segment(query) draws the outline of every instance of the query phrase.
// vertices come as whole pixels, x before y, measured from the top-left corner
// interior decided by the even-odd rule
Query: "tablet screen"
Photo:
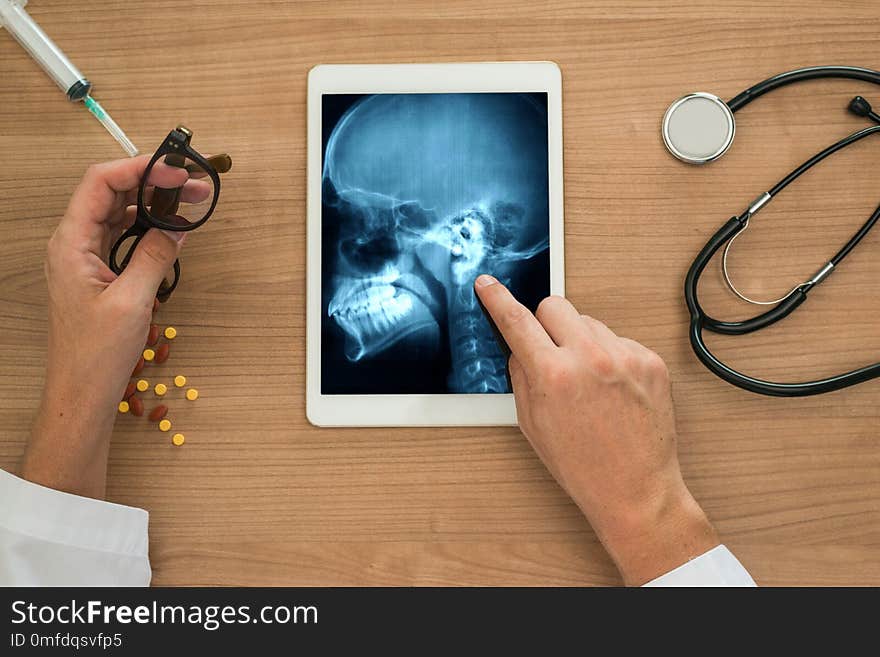
[[[322,99],[323,144],[321,218],[322,288],[321,394],[369,394],[510,393],[505,372],[507,363],[475,298],[472,285],[477,275],[488,272],[509,286],[518,299],[533,311],[550,290],[549,231],[548,126],[547,93],[409,93],[401,94],[323,94]]]

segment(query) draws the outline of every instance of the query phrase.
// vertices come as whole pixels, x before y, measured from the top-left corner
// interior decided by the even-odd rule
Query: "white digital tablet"
[[[472,290],[475,276],[487,272],[507,284],[518,299],[533,310],[549,293],[564,294],[561,74],[551,62],[514,63],[363,65],[321,65],[310,70],[308,89],[307,417],[315,426],[509,425],[517,421],[504,358]]]

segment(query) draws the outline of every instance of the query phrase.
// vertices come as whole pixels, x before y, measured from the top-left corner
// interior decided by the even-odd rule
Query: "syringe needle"
[[[131,157],[137,156],[140,152],[128,138],[122,130],[98,102],[90,96],[85,96],[84,102],[89,111],[93,114]]]
[[[0,0],[0,27],[5,27],[10,33],[48,74],[71,101],[83,100],[90,111],[104,126],[130,156],[138,155],[137,149],[124,133],[96,101],[89,96],[92,85],[30,16],[24,9],[27,0]]]

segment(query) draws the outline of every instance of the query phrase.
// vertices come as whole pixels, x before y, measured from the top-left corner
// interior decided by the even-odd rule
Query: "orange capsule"
[[[150,327],[146,343],[148,347],[156,345],[159,339],[160,331],[158,326],[153,323]]]
[[[149,415],[149,421],[157,422],[163,419],[167,415],[168,409],[167,405],[158,405],[153,409]]]
[[[165,362],[168,358],[170,350],[170,346],[168,343],[164,343],[158,347],[156,351],[155,358],[155,363],[161,363]]]
[[[127,401],[134,393],[136,389],[134,382],[130,382],[126,388],[122,398],[123,401]]]
[[[145,365],[145,359],[141,356],[138,361],[132,373],[132,377],[138,376],[143,369]]]
[[[138,397],[136,395],[132,395],[129,399],[129,404],[132,415],[139,417],[143,415],[144,411],[144,406],[142,400]]]

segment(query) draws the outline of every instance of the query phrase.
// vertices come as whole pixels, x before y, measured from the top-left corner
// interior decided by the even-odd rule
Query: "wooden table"
[[[585,2],[429,1],[374,3],[352,0],[290,2],[31,0],[29,12],[94,82],[95,94],[143,151],[151,151],[178,121],[194,129],[197,149],[232,153],[235,167],[225,179],[220,211],[186,246],[183,284],[159,317],[181,331],[163,374],[185,373],[203,394],[196,404],[171,399],[174,423],[188,434],[185,448],[176,448],[144,419],[120,417],[111,454],[108,499],[149,509],[155,585],[618,584],[619,576],[588,526],[514,428],[321,430],[308,425],[304,414],[306,75],[315,63],[551,59],[563,71],[567,290],[577,307],[658,351],[672,368],[685,479],[728,543],[761,584],[880,584],[880,448],[877,382],[817,398],[786,400],[750,395],[717,380],[698,363],[688,347],[682,285],[687,266],[713,230],[806,157],[865,123],[844,110],[856,92],[880,103],[880,92],[866,84],[832,80],[784,89],[742,111],[736,144],[724,159],[703,169],[684,166],[667,156],[658,133],[667,103],[686,91],[707,90],[728,98],[768,75],[805,65],[839,63],[880,68],[875,52],[880,23],[874,1],[777,3],[754,1]],[[45,244],[86,165],[123,154],[83,108],[69,104],[12,39],[0,35],[0,465],[15,472],[43,382],[46,293],[42,267]],[[868,139],[807,176],[762,214],[731,259],[739,283],[755,295],[780,293],[817,269],[877,205],[877,143]],[[794,317],[759,334],[738,340],[711,339],[724,359],[764,377],[795,379],[854,367],[879,358],[878,234],[874,233]],[[743,316],[750,308],[732,301],[714,267],[702,288],[707,307],[726,317]]]

